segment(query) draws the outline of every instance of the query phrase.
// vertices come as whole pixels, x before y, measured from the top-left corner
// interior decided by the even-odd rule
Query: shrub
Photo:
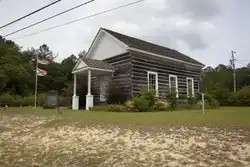
[[[44,104],[42,107],[45,109],[56,109],[56,105],[52,105]]]
[[[219,103],[213,96],[208,93],[205,93],[204,96],[205,104],[205,108],[207,108],[214,109],[219,107]],[[197,97],[198,103],[197,101],[198,107],[199,105],[201,109],[202,107],[202,98],[201,94],[198,94]]]
[[[197,104],[192,106],[193,108],[191,109],[202,109],[202,101],[201,100],[197,102]],[[207,109],[211,108],[208,103],[209,102],[205,101],[205,109]]]
[[[231,106],[250,106],[250,86],[246,86],[241,89],[235,94],[236,93],[231,93],[230,97],[228,99],[228,104]]]
[[[242,88],[242,89],[237,92],[239,102],[241,106],[250,106],[250,86],[246,86]]]
[[[19,96],[14,96],[14,97],[10,105],[10,106],[14,107],[18,107],[22,106],[23,101],[23,97]]]
[[[38,106],[42,106],[47,103],[47,95],[43,93],[42,94],[38,94],[37,99],[37,104]],[[34,103],[34,102],[33,101],[33,103]]]
[[[195,97],[188,97],[187,100],[189,105],[193,105],[197,104],[197,101]]]
[[[14,99],[14,96],[13,96],[9,94],[4,94],[0,96],[0,102],[1,106],[5,106],[6,105],[11,106]]]
[[[228,88],[222,88],[220,87],[216,89],[212,92],[213,97],[217,100],[218,100],[219,104],[222,105],[228,105],[228,99],[230,96],[230,92]]]
[[[138,96],[145,98],[148,102],[149,107],[151,108],[155,105],[156,99],[156,92],[154,90],[150,90],[148,91],[147,89],[143,88],[142,90],[141,88],[140,95]]]
[[[197,104],[197,101],[192,91],[192,89],[189,89],[188,91],[188,95],[189,95],[187,99],[187,101],[189,105],[193,105]]]
[[[227,104],[230,106],[239,106],[240,105],[240,101],[238,99],[238,95],[232,92],[228,98],[227,100]]]
[[[171,110],[171,106],[170,102],[169,102],[166,100],[165,100],[160,99],[156,101],[154,107],[155,110],[160,111],[167,111]]]
[[[171,106],[172,109],[176,109],[177,107],[177,98],[176,89],[174,88],[170,88],[172,89],[167,89],[169,90],[166,97],[166,100],[170,102]]]
[[[33,106],[34,104],[34,96],[32,95],[33,96],[23,97],[22,106]]]
[[[112,105],[108,105],[107,111],[110,112],[125,112],[126,110],[125,106],[121,105],[114,104]]]
[[[138,112],[146,112],[150,110],[149,103],[149,101],[143,96],[137,96],[139,97],[134,97],[132,100],[133,111]]]
[[[129,100],[125,102],[125,106],[128,112],[129,111],[133,111],[134,108],[133,103],[131,100]]]
[[[210,95],[211,94],[206,93],[204,97],[205,98],[205,102],[206,100],[210,108],[218,108],[219,106],[219,104],[217,100]]]

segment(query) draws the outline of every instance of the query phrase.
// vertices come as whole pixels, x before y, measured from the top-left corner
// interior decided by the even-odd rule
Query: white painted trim
[[[188,83],[188,80],[192,80],[192,95],[194,98],[194,78],[188,77],[186,77],[187,93],[187,97],[189,97]]]
[[[161,55],[146,51],[140,49],[132,48],[131,47],[127,49],[130,50],[142,53],[147,54],[158,57],[171,60],[174,61],[183,63],[191,65],[201,67],[205,67],[202,65],[200,65],[187,62],[173,58],[167,56]]]
[[[107,72],[111,72],[111,73],[115,71],[113,70],[111,70],[98,68],[86,67],[87,68],[82,68],[74,71],[72,72],[73,74],[84,71],[91,69],[89,70],[94,70]]]
[[[86,65],[83,61],[79,58],[72,71],[73,71],[77,70],[75,68],[80,64],[78,63],[82,63]]]
[[[88,69],[100,71],[110,72],[114,72],[114,70],[105,69],[97,68],[93,68],[91,67]]]
[[[158,73],[156,72],[151,71],[147,71],[147,78],[148,92],[149,90],[149,74],[151,74],[155,75],[156,79],[156,82],[155,85],[156,83],[155,88],[157,98],[159,94],[158,83]]]
[[[108,32],[101,28],[98,32],[89,49],[86,55],[86,58],[89,58],[90,53],[94,46],[96,46],[96,43],[101,39],[102,35],[102,33],[107,35],[113,39],[117,42],[122,45],[126,48],[128,48],[128,46],[124,43],[109,33]]]
[[[76,74],[76,73],[84,71],[88,69],[88,67],[84,67],[86,68],[81,68],[73,71],[72,74]]]
[[[176,82],[176,97],[178,98],[179,97],[178,84],[178,77],[175,75],[171,75],[170,73],[169,78],[169,87],[171,90],[171,79],[172,77],[175,78]]]

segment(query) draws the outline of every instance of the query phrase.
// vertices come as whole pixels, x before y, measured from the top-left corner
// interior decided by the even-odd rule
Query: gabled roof
[[[103,61],[99,60],[97,60],[89,58],[81,58],[81,60],[88,66],[86,67],[99,69],[110,70],[114,70],[114,67]]]
[[[126,35],[110,30],[104,28],[100,28],[102,29],[116,38],[121,41],[129,47],[133,48],[138,49],[156,54],[168,57],[182,61],[190,63],[195,64],[202,66],[206,66],[205,65],[194,59],[190,57],[175,50],[165,47],[155,44],[145,41],[132,37]]]

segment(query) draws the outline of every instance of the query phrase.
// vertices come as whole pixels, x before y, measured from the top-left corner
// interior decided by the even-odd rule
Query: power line
[[[0,26],[0,29],[4,28],[19,21],[24,19],[34,14],[47,8],[63,0],[58,0],[56,1],[55,1],[47,5],[32,12],[26,15],[19,18],[4,25]]]
[[[242,65],[245,66],[247,66],[250,61],[249,62],[245,64],[246,63],[242,63],[244,62],[242,61],[238,59],[237,58],[237,62]]]
[[[12,39],[13,40],[19,39],[22,38],[36,35],[41,33],[44,32],[54,29],[68,25],[77,22],[90,18],[103,14],[111,12],[125,7],[130,6],[144,1],[146,0],[139,0],[137,1],[123,5],[113,8],[100,12],[87,16],[74,20],[68,22],[55,26],[39,31],[28,34]]]
[[[82,4],[76,6],[67,10],[52,16],[38,22],[34,23],[30,25],[15,31],[5,35],[2,37],[6,37],[17,33],[24,30],[39,24],[49,20],[56,17],[69,12],[78,8],[94,1],[95,0],[90,0]]]

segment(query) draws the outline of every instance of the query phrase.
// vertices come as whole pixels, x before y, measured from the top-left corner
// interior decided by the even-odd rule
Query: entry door
[[[106,102],[107,100],[108,90],[109,76],[101,76],[100,79],[100,102]]]

